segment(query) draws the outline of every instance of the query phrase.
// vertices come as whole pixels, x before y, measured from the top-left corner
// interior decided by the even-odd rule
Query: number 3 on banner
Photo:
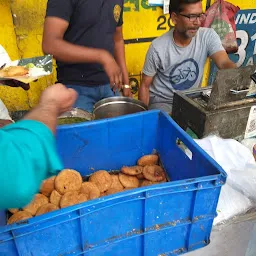
[[[241,40],[241,44],[240,45],[237,53],[234,53],[239,56],[239,58],[236,64],[237,64],[238,67],[242,66],[246,58],[247,52],[246,54],[246,49],[247,49],[249,42],[250,44],[249,39],[251,39],[252,42],[256,40],[256,33],[250,38],[247,32],[243,30],[239,30],[236,32],[237,38]],[[256,53],[256,42],[254,46],[253,55],[255,55]],[[248,62],[249,64],[249,61]]]

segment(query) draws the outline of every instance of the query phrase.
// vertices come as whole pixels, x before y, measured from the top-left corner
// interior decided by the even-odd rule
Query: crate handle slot
[[[181,139],[177,137],[176,140],[176,145],[191,161],[193,157],[193,154],[191,150],[189,148]]]

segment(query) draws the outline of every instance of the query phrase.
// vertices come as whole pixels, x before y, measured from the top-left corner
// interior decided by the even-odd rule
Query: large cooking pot
[[[69,124],[92,120],[92,114],[88,112],[78,108],[72,108],[71,110],[64,113],[58,117],[58,122],[63,123],[67,122],[67,125],[69,122]],[[14,121],[17,121],[23,118],[29,111],[27,110],[22,110],[20,111],[16,111],[10,112],[10,115]]]
[[[64,113],[60,116],[58,118],[58,125],[67,124],[72,124],[84,122],[92,120],[92,114],[84,110],[78,108],[74,108]]]
[[[111,97],[98,101],[94,106],[93,115],[93,119],[97,120],[100,119],[115,117],[139,112],[148,110],[147,106],[142,102],[138,100],[126,97],[121,96],[117,96],[115,97]]]
[[[58,117],[59,119],[62,118],[69,118],[74,117],[83,118],[89,121],[90,119],[91,121],[92,117],[91,113],[88,112],[79,108],[72,108],[71,110],[64,113]]]

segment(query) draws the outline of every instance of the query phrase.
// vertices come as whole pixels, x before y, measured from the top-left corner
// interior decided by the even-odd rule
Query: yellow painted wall
[[[0,44],[7,50],[9,54],[12,59],[16,59],[20,57],[15,34],[14,29],[13,21],[10,6],[11,0],[0,0],[0,11],[1,15],[0,22]],[[0,97],[7,105],[11,109],[23,108],[23,107],[28,105],[28,100],[27,93],[22,90],[23,89],[17,88],[11,88],[3,86],[0,86]]]
[[[42,55],[41,45],[43,26],[46,4],[47,0],[0,0],[0,42],[8,52],[12,59],[24,58]],[[169,15],[164,16],[161,8],[157,7],[149,7],[146,0],[125,0],[124,19],[124,36],[125,40],[135,41],[137,39],[158,37],[169,29],[168,22]],[[20,89],[0,86],[0,97],[10,110],[15,110],[28,109],[36,104],[43,89],[55,82],[56,72],[51,76],[39,80],[39,81],[31,84],[31,88],[27,93]],[[130,43],[125,45],[128,69],[130,76],[140,81],[140,76],[147,50],[151,42],[145,42],[143,43]],[[230,1],[244,9],[256,8],[256,0],[245,1],[239,0]],[[206,68],[205,84],[207,80],[207,70]],[[202,5],[206,6],[206,0],[204,0]]]

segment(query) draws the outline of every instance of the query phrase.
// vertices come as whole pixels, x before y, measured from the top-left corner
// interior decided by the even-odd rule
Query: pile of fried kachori
[[[40,189],[40,193],[36,194],[34,198],[30,203],[22,209],[8,209],[12,215],[7,222],[10,224],[24,220],[63,208],[81,203],[101,197],[140,187],[148,186],[168,181],[164,170],[159,164],[159,159],[158,155],[153,154],[149,155],[145,155],[138,160],[136,166],[122,166],[121,171],[114,171],[112,174],[104,170],[100,170],[90,175],[89,180],[84,182],[79,172],[71,169],[63,169],[57,176],[53,176],[43,181]]]

